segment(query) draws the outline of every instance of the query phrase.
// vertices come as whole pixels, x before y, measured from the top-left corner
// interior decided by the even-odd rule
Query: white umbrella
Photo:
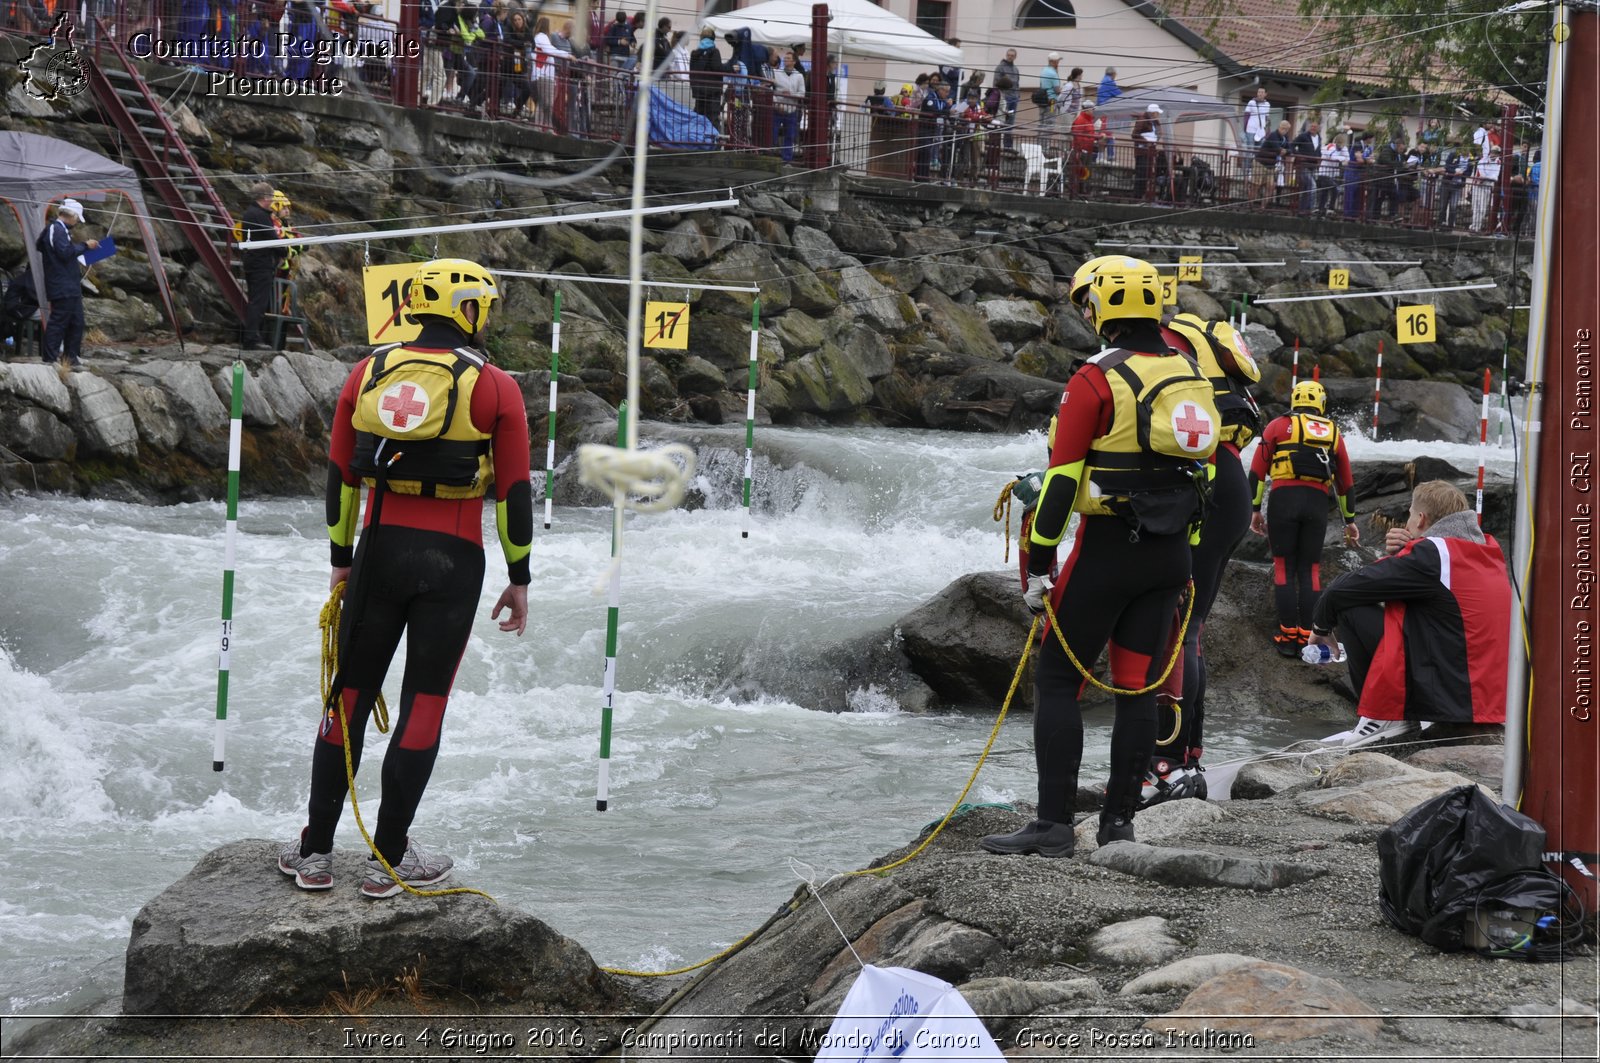
[[[825,0],[829,9],[828,41],[830,50],[853,55],[933,64],[959,65],[963,51],[944,42],[906,20],[866,0]],[[811,41],[813,0],[772,0],[702,21],[722,34],[748,28],[756,43],[783,45]]]

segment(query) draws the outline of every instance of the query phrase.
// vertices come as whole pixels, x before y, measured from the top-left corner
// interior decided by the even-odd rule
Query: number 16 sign
[[[685,303],[661,302],[651,301],[646,304],[645,314],[644,343],[645,348],[687,349],[689,318],[689,305]]]

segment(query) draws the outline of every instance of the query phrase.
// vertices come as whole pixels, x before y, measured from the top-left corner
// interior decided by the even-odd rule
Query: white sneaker
[[[1418,730],[1418,725],[1415,721],[1403,720],[1379,720],[1359,715],[1357,725],[1350,730],[1338,733],[1322,740],[1321,744],[1356,748],[1402,737]]]

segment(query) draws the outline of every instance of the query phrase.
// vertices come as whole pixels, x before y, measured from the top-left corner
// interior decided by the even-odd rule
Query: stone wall
[[[1281,220],[1231,213],[1181,215],[957,189],[851,183],[826,174],[779,177],[776,161],[729,154],[716,160],[662,157],[652,174],[652,194],[704,199],[741,179],[738,209],[658,215],[647,220],[644,272],[658,295],[692,304],[688,350],[649,352],[640,367],[643,415],[656,421],[716,423],[744,418],[753,296],[735,292],[673,292],[670,280],[760,285],[758,419],[791,424],[876,424],[971,430],[1018,430],[1042,425],[1075,363],[1100,344],[1064,299],[1064,281],[1105,240],[1238,245],[1235,251],[1207,251],[1204,281],[1178,286],[1179,308],[1218,318],[1250,296],[1249,344],[1267,368],[1259,391],[1269,413],[1285,397],[1296,338],[1304,374],[1315,364],[1331,386],[1336,412],[1362,416],[1380,342],[1386,380],[1430,383],[1386,391],[1385,434],[1466,440],[1475,432],[1474,389],[1510,344],[1513,376],[1519,376],[1527,283],[1528,248],[1515,242],[1462,239],[1330,223],[1287,232]],[[510,215],[625,206],[629,164],[599,158],[606,146],[579,144],[518,127],[426,112],[408,113],[354,98],[246,102],[195,95],[169,108],[225,200],[243,208],[247,184],[266,173],[293,198],[304,231],[499,219]],[[0,443],[35,469],[7,464],[0,476],[26,487],[45,467],[41,488],[85,491],[121,479],[163,498],[218,492],[217,410],[197,397],[233,357],[235,320],[170,223],[156,225],[187,337],[173,346],[129,218],[110,220],[125,252],[95,268],[99,296],[87,299],[90,371],[53,385],[18,362],[0,376]],[[599,414],[626,391],[626,289],[582,283],[578,278],[627,274],[627,222],[611,220],[307,249],[299,283],[314,345],[352,359],[362,341],[360,265],[458,254],[500,269],[574,275],[573,282],[507,278],[488,348],[498,363],[542,383],[550,358],[552,293],[562,292],[562,366]],[[315,356],[289,355],[258,366],[280,387],[271,419],[247,415],[246,461],[256,452],[273,468],[253,488],[294,491],[321,476],[317,450],[328,397]],[[1393,297],[1255,306],[1254,299],[1323,289],[1327,267],[1309,259],[1349,259],[1354,291],[1496,281],[1497,288],[1435,295],[1440,344],[1398,346]],[[117,157],[114,143],[88,96],[49,104],[26,97],[13,70],[2,69],[6,108],[0,127],[51,134]],[[21,261],[20,234],[0,228],[0,266]],[[1151,248],[1148,257],[1168,260],[1178,252]],[[571,178],[583,162],[596,172]],[[1422,266],[1381,266],[1399,258]]]

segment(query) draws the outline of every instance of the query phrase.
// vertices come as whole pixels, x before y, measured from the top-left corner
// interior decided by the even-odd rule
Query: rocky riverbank
[[[7,1052],[57,1058],[297,1055],[366,1057],[811,1058],[860,963],[916,968],[956,984],[1008,1056],[1016,1058],[1211,1057],[1236,1053],[1258,1059],[1577,1058],[1595,1045],[1596,964],[1586,948],[1561,965],[1442,953],[1389,927],[1377,910],[1376,834],[1408,808],[1454,786],[1498,782],[1498,746],[1448,744],[1351,753],[1304,750],[1242,768],[1233,802],[1176,801],[1138,816],[1139,841],[1095,849],[1091,816],[1072,859],[997,857],[977,850],[976,837],[1020,825],[1029,809],[980,808],[955,816],[920,853],[917,838],[871,863],[877,869],[800,887],[763,926],[756,912],[729,936],[755,931],[736,953],[695,974],[651,981],[600,969],[584,949],[535,917],[469,895],[365,902],[355,894],[356,854],[339,856],[340,887],[317,896],[298,891],[271,866],[271,843],[245,840],[216,850],[147,905],[135,921],[122,996],[93,1009],[119,1016],[53,1020],[7,1040]]]

